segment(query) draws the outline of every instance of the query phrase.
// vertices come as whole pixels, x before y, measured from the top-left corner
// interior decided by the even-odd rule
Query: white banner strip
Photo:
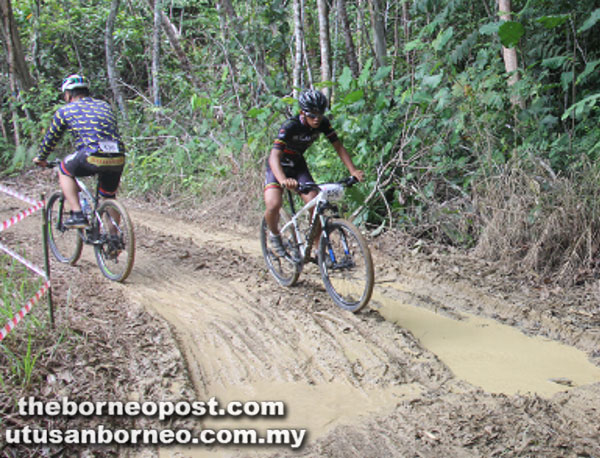
[[[36,266],[4,245],[0,242],[0,250],[5,252],[12,257],[23,264],[35,273],[47,280],[48,279],[43,269]]]

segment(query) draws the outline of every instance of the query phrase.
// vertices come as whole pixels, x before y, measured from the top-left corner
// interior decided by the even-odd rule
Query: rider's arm
[[[269,165],[275,177],[280,184],[283,183],[286,178],[286,176],[282,166],[281,165],[281,158],[284,153],[281,149],[276,148],[272,148],[269,158]]]
[[[285,173],[281,164],[281,158],[284,153],[283,150],[275,147],[273,147],[269,156],[269,165],[275,177],[280,185],[286,188],[291,189],[297,189],[298,183],[294,178],[290,178],[286,177]]]
[[[40,146],[38,155],[36,159],[41,162],[45,162],[46,159],[56,146],[66,127],[66,123],[61,110],[59,109],[55,114],[42,142]]]
[[[342,144],[338,139],[337,141],[333,142],[333,146],[342,161],[347,168],[350,174],[355,177],[362,182],[364,179],[364,172],[356,168],[349,154],[345,148]]]

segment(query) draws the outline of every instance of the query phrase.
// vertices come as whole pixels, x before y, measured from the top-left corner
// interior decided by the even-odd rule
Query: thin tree
[[[112,0],[106,24],[105,41],[106,62],[107,68],[107,73],[113,96],[116,101],[124,121],[127,122],[126,109],[122,94],[117,83],[119,77],[117,67],[116,69],[114,54],[115,56],[113,35],[116,17],[120,6],[120,0]]]
[[[160,64],[160,51],[161,19],[161,0],[154,0],[154,23],[153,28],[152,51],[152,66],[151,70],[152,76],[152,92],[153,102],[155,106],[161,106],[160,97],[159,72]]]
[[[516,48],[507,48],[502,45],[502,51],[506,72],[510,75],[508,81],[508,85],[511,86],[518,82],[520,78],[518,71],[518,60]],[[511,0],[498,0],[498,6],[500,19],[507,21],[511,21]],[[518,105],[524,108],[524,103],[519,97],[514,96],[510,99],[514,105]]]
[[[344,36],[346,58],[349,66],[352,73],[353,77],[358,78],[359,74],[359,67],[351,29],[347,13],[345,0],[337,0],[337,4],[339,16]]]
[[[326,0],[317,0],[317,4],[319,24],[319,37],[321,60],[321,81],[331,81],[331,64],[329,27],[328,12],[328,6]],[[325,86],[322,90],[325,95],[329,97],[330,94],[329,87]]]
[[[26,65],[19,35],[14,18],[11,5],[10,0],[0,0],[0,11],[2,15],[1,25],[3,42],[4,43],[7,56],[9,87],[11,92],[13,132],[16,146],[20,144],[20,131],[18,121],[18,114],[15,102],[19,93],[19,89],[27,90],[34,84]]]
[[[381,67],[386,65],[387,50],[386,49],[385,28],[384,19],[380,0],[369,0],[369,6],[371,18],[371,22],[374,35],[374,45],[376,58],[378,66]]]
[[[293,0],[294,24],[295,49],[293,75],[293,96],[298,97],[298,90],[302,85],[302,69],[303,47],[304,34],[303,33],[303,10],[301,0]]]

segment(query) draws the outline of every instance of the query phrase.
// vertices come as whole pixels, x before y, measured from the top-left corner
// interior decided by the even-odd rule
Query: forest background
[[[389,228],[404,231],[419,246],[420,241],[470,250],[474,255],[533,273],[540,280],[571,284],[596,276],[600,244],[600,202],[598,197],[600,138],[600,11],[596,1],[498,0],[275,0],[271,1],[133,0],[0,0],[2,19],[0,174],[18,173],[32,166],[31,160],[60,100],[58,89],[64,75],[81,72],[91,80],[93,95],[110,101],[119,115],[122,134],[128,147],[128,160],[121,191],[177,203],[190,198],[210,199],[232,191],[261,207],[263,163],[281,123],[297,110],[295,98],[302,88],[317,87],[331,97],[330,119],[358,166],[367,172],[366,184],[353,188],[346,211],[374,235]],[[322,139],[306,155],[316,181],[344,178],[344,168],[329,145]],[[63,154],[71,150],[68,140],[57,150]]]

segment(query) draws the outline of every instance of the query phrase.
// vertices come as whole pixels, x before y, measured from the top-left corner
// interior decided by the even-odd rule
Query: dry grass
[[[592,166],[583,167],[580,172],[572,177],[556,177],[546,166],[518,163],[506,168],[502,173],[478,183],[477,206],[483,222],[481,235],[473,253],[487,259],[499,261],[508,264],[516,270],[533,272],[546,280],[552,279],[562,284],[573,284],[595,276],[600,242],[600,224],[598,220],[600,205],[597,187],[600,172]]]

